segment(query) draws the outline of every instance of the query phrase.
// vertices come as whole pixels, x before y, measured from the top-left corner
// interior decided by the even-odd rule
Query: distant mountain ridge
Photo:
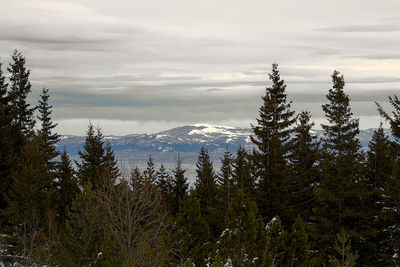
[[[184,162],[194,164],[197,154],[202,146],[206,147],[209,151],[212,159],[217,161],[222,155],[223,151],[227,148],[234,153],[240,145],[248,149],[252,148],[252,144],[249,136],[253,133],[251,128],[242,128],[226,126],[203,124],[195,124],[193,125],[179,127],[153,134],[134,134],[123,136],[116,136],[108,135],[104,136],[104,140],[109,141],[115,152],[117,159],[121,162],[140,164],[146,161],[150,153],[156,162],[163,162],[170,163],[176,160],[178,153]],[[57,149],[61,150],[65,147],[73,158],[77,157],[77,152],[83,149],[84,136],[73,136],[67,135],[62,137]],[[366,149],[375,129],[361,130],[359,137],[362,147]],[[313,130],[313,134],[321,138],[323,134],[323,130]],[[390,130],[385,128],[385,132],[390,136]]]

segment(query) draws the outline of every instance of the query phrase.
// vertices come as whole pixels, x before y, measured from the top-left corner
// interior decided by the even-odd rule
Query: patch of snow
[[[233,264],[230,258],[228,258],[226,264],[225,262],[224,267],[233,267]]]
[[[275,217],[273,217],[270,222],[267,223],[265,227],[266,230],[269,230],[274,223],[276,222],[277,218]]]
[[[167,137],[167,135],[163,134],[160,134],[156,135],[155,139],[156,137],[156,139],[160,139],[164,137]]]

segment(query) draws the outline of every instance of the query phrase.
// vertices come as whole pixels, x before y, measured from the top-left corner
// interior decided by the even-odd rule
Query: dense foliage
[[[110,144],[104,141],[101,129],[90,124],[79,160],[73,163],[65,150],[60,154],[56,148],[60,136],[53,131],[56,125],[52,122],[49,89],[43,88],[37,107],[31,107],[27,100],[31,86],[24,56],[15,50],[5,76],[0,65],[0,262],[7,266],[18,263],[27,266],[283,266],[399,266],[400,262],[400,158],[400,100],[395,96],[388,98],[395,111],[389,114],[378,105],[378,111],[390,124],[394,141],[384,134],[382,125],[375,131],[367,153],[361,152],[358,138],[359,124],[351,112],[350,99],[344,90],[344,78],[337,70],[332,73],[332,86],[327,95],[327,103],[322,106],[328,122],[322,125],[324,137],[319,141],[312,132],[313,124],[309,111],[303,111],[296,115],[287,99],[285,82],[281,79],[277,64],[272,64],[271,85],[266,88],[253,136],[254,150],[248,151],[242,147],[233,152],[226,150],[219,170],[215,170],[206,146],[200,150],[197,165],[197,176],[194,185],[190,189],[180,157],[171,173],[161,164],[158,170],[150,155],[145,171],[133,168],[128,176],[122,175]]]

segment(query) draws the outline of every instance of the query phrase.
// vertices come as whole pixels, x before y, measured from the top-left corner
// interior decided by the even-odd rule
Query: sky
[[[381,103],[388,111],[387,96],[400,93],[400,0],[340,0],[336,1],[306,0],[276,0],[162,0],[130,1],[82,0],[77,1],[0,0],[2,10],[0,18],[0,61],[7,65],[13,50],[18,49],[26,56],[33,86],[30,101],[35,105],[43,85],[50,89],[50,102],[53,106],[53,118],[58,124],[57,131],[62,134],[84,135],[89,121],[100,126],[105,134],[122,135],[138,133],[152,133],[183,125],[202,123],[247,127],[257,118],[262,96],[270,83],[268,77],[273,62],[278,63],[281,76],[287,85],[286,91],[295,111],[310,110],[317,129],[325,121],[321,105],[326,102],[325,96],[331,86],[331,74],[338,69],[344,76],[354,116],[360,119],[360,129],[378,127],[382,120],[378,115],[374,101]]]

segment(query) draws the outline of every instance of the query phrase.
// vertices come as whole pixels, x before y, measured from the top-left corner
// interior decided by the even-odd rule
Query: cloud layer
[[[323,117],[321,106],[325,101],[325,95],[330,87],[330,74],[337,68],[344,74],[355,115],[361,118],[361,127],[379,126],[374,100],[385,104],[387,95],[398,94],[400,87],[400,37],[399,0],[379,1],[336,1],[334,6],[317,0],[297,1],[231,1],[191,0],[105,1],[101,0],[59,1],[22,0],[12,2],[0,0],[1,5],[5,10],[0,17],[0,56],[2,62],[8,62],[11,51],[16,47],[25,54],[32,72],[33,93],[30,101],[34,102],[44,84],[50,88],[51,101],[54,106],[54,117],[59,123],[61,133],[85,133],[81,123],[91,120],[104,123],[104,133],[122,134],[160,130],[183,124],[201,122],[226,123],[237,126],[245,126],[256,118],[264,89],[269,83],[267,74],[273,61],[279,63],[282,76],[287,83],[288,94],[296,111],[309,109],[318,123]]]

